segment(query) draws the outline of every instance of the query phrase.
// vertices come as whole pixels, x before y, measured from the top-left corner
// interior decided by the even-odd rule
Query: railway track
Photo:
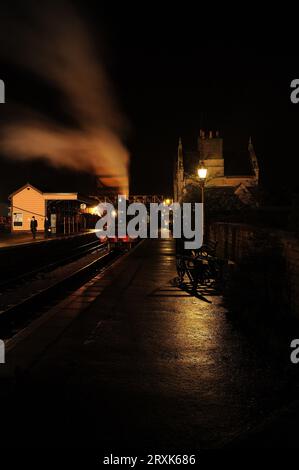
[[[97,250],[104,251],[107,247],[107,243],[102,243],[97,239],[93,241],[79,246],[74,248],[71,253],[66,256],[59,259],[51,263],[48,263],[32,270],[27,271],[14,277],[11,277],[5,280],[0,282],[0,293],[2,293],[9,289],[13,289],[27,281],[37,276],[55,269],[77,259],[84,256]]]
[[[10,339],[20,331],[25,328],[32,322],[50,308],[61,300],[107,267],[122,255],[121,251],[116,249],[108,251],[106,245],[97,248],[102,252],[99,257],[73,272],[64,278],[59,280],[53,284],[29,295],[21,301],[7,307],[0,311],[0,338],[5,340]],[[85,254],[95,250],[94,246],[86,246]],[[69,262],[74,260],[74,256],[79,256],[75,254],[64,259],[64,263],[68,258]],[[32,272],[24,274],[27,276],[32,275]],[[21,282],[21,277],[19,277],[17,282]],[[44,270],[50,267],[45,266]],[[53,266],[57,263],[53,263],[52,270]],[[38,270],[39,274],[42,271]],[[91,243],[86,245],[92,245]]]

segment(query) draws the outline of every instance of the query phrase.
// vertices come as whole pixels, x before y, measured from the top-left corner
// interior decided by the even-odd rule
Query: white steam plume
[[[34,3],[26,20],[19,20],[20,16],[2,18],[0,26],[0,38],[5,50],[0,53],[20,65],[23,65],[42,77],[60,91],[64,99],[65,109],[78,124],[78,128],[68,128],[51,121],[44,116],[32,118],[32,112],[28,109],[28,117],[3,126],[1,130],[0,151],[14,158],[30,159],[43,157],[56,166],[64,166],[75,169],[91,171],[101,176],[103,184],[117,187],[121,193],[128,194],[128,174],[129,154],[120,139],[126,124],[115,104],[104,68],[96,56],[88,30],[71,5],[64,2]]]

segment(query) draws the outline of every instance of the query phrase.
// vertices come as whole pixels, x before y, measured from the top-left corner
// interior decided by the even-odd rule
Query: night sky
[[[104,64],[114,96],[125,119],[125,130],[122,137],[131,155],[130,174],[130,193],[171,194],[173,163],[180,135],[186,149],[194,150],[200,127],[219,131],[224,140],[228,166],[238,166],[238,159],[243,159],[250,134],[260,163],[262,184],[278,199],[282,193],[284,199],[298,189],[299,155],[298,125],[299,119],[299,105],[290,103],[290,81],[298,76],[298,58],[276,40],[265,35],[263,40],[253,42],[251,31],[244,24],[245,42],[237,33],[230,39],[218,30],[217,23],[200,20],[194,12],[182,9],[173,15],[159,10],[136,9],[120,11],[115,5],[114,12],[104,10],[98,2],[77,2],[74,3],[82,20],[86,23],[98,54]],[[6,83],[6,105],[0,105],[0,127],[5,121],[14,119],[14,104],[28,105],[49,115],[56,120],[72,126],[72,116],[65,115],[60,94],[43,78],[14,63],[13,57],[0,60],[0,76]],[[93,174],[71,172],[66,169],[55,169],[41,161],[19,162],[1,156],[1,178],[0,199],[5,200],[9,192],[28,181],[44,189],[90,191],[94,183]],[[10,1],[1,13],[3,22],[8,11],[12,14]],[[21,2],[30,8],[34,8],[34,2]],[[16,2],[13,13],[18,15],[18,7]],[[6,48],[2,38],[1,50]]]

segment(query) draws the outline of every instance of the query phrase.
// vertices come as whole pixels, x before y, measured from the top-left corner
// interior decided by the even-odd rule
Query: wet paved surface
[[[174,243],[170,240],[147,240],[105,274],[91,283],[85,292],[87,309],[79,315],[72,316],[78,306],[75,296],[60,317],[55,317],[29,337],[30,347],[26,347],[27,355],[34,350],[34,343],[39,341],[46,345],[48,337],[52,339],[45,350],[38,353],[30,367],[18,374],[16,391],[7,398],[7,436],[13,436],[14,442],[29,446],[94,446],[108,449],[194,449],[221,447],[260,422],[283,404],[288,398],[289,375],[284,364],[273,366],[267,357],[262,357],[250,341],[229,321],[221,298],[210,291],[197,298],[176,286]],[[24,357],[21,344],[15,348],[15,357]],[[67,325],[63,322],[67,318],[72,318]],[[59,330],[60,321],[63,329]]]

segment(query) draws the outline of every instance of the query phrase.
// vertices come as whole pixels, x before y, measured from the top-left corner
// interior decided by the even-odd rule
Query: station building
[[[49,219],[52,233],[71,234],[89,228],[94,228],[96,220],[92,220],[97,217],[93,213],[93,208],[97,205],[98,201],[93,198],[81,196],[77,193],[55,193],[43,192],[33,186],[29,183],[12,193],[9,197],[11,205],[11,232],[30,231],[30,222],[33,216],[34,216],[38,224],[37,231],[44,231],[44,224],[46,216]]]

